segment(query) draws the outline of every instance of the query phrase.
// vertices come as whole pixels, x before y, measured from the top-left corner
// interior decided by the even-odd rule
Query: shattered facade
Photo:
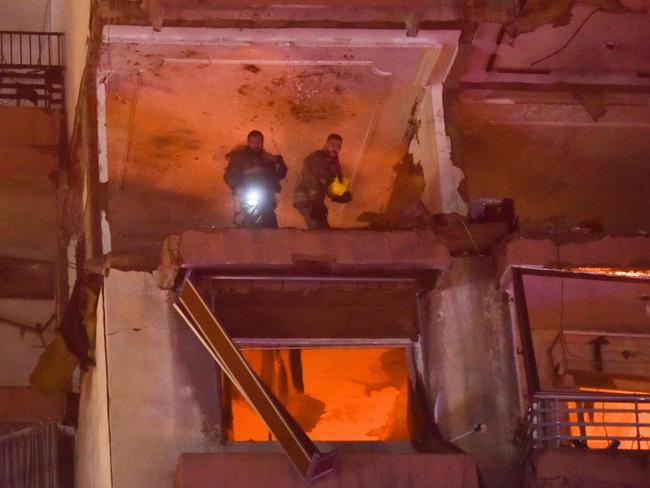
[[[397,1],[388,6],[378,1],[227,2],[182,0],[37,1],[0,7],[2,66],[0,82],[0,230],[0,323],[2,367],[0,377],[0,449],[9,449],[4,436],[49,421],[74,442],[74,462],[58,466],[58,486],[110,488],[174,486],[302,486],[304,482],[259,409],[204,338],[173,307],[185,285],[191,282],[259,380],[321,453],[337,452],[336,471],[321,481],[324,486],[393,486],[532,487],[560,483],[572,486],[643,486],[647,483],[648,361],[650,222],[648,211],[650,116],[650,4],[645,1]],[[235,229],[236,201],[222,179],[228,156],[254,128],[263,131],[266,151],[282,155],[289,169],[277,198],[278,229]],[[347,204],[328,201],[330,230],[308,231],[293,204],[292,193],[306,155],[321,148],[329,133],[342,134],[341,164],[353,197]],[[61,67],[44,55],[46,43],[24,48],[25,30],[65,32],[63,86],[47,78]],[[24,53],[41,53],[36,61],[14,61]]]

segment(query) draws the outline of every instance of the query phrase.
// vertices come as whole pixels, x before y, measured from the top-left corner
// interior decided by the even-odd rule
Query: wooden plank
[[[323,455],[295,421],[284,409],[263,384],[245,360],[224,329],[211,312],[188,277],[186,277],[182,288],[173,305],[207,350],[218,363],[235,386],[256,412],[282,446],[290,460],[303,477],[309,482],[333,472],[335,458],[335,451]]]

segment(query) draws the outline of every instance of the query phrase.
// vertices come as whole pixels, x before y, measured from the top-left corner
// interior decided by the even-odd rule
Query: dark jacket
[[[342,177],[342,172],[340,163],[338,157],[332,157],[324,150],[319,150],[310,154],[305,160],[294,191],[294,206],[298,207],[310,205],[316,202],[323,202],[326,195],[328,186],[333,182],[336,177]]]
[[[252,150],[247,146],[243,146],[232,151],[228,154],[228,164],[225,171],[224,178],[225,182],[234,193],[238,187],[250,179],[261,179],[268,183],[273,191],[277,193],[281,191],[280,182],[287,174],[287,167],[283,159],[280,155],[273,155],[264,151],[259,153]]]

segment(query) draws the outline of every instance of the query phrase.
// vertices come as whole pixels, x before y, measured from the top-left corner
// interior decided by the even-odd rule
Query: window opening
[[[256,373],[313,441],[406,441],[410,439],[408,423],[409,384],[408,380],[407,349],[403,347],[369,348],[347,348],[259,349],[242,351],[243,355]],[[228,434],[229,441],[268,441],[274,439],[244,398],[225,381],[224,385],[225,397],[224,409],[231,412],[232,420]]]

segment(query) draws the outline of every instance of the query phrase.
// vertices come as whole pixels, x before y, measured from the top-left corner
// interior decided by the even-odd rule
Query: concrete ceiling
[[[647,334],[650,329],[650,317],[646,310],[646,303],[641,297],[650,295],[650,281],[643,283],[625,283],[584,279],[563,279],[555,277],[535,276],[526,276],[524,281],[531,328],[535,330],[551,330],[558,331],[565,329],[587,331],[600,331],[614,333],[632,333]]]
[[[646,162],[650,144],[650,120],[649,97],[644,94],[631,96],[617,95],[601,96],[606,112],[596,122],[591,118],[577,94],[490,92],[466,91],[459,99],[458,109],[460,134],[454,159],[464,171],[470,198],[491,197],[512,197],[523,224],[548,230],[565,230],[588,222],[601,224],[606,233],[631,233],[650,231],[650,217],[646,205],[650,168]]]
[[[595,11],[595,6],[577,3],[571,11],[571,20],[567,25],[559,26],[548,24],[541,26],[533,32],[522,34],[513,39],[507,36],[503,40],[497,47],[497,57],[495,69],[527,69],[559,70],[602,76],[625,72],[650,71],[650,31],[647,27],[650,20],[649,15],[630,12],[613,14],[608,12]]]
[[[575,87],[594,86],[603,90],[632,91],[649,91],[650,84],[650,32],[647,28],[649,19],[647,14],[634,12],[616,13],[599,11],[596,7],[577,2],[569,12],[571,19],[562,26],[549,23],[537,25],[533,31],[511,37],[502,25],[497,23],[479,24],[473,38],[466,65],[460,78],[461,86],[483,87],[507,84],[514,86],[537,85],[562,91]]]
[[[305,155],[321,147],[327,134],[336,131],[344,136],[344,145],[341,157],[345,172],[353,180],[354,201],[344,206],[331,205],[331,223],[336,226],[358,226],[357,217],[363,212],[381,212],[388,201],[394,177],[394,168],[409,146],[405,136],[413,107],[431,79],[443,77],[453,56],[440,56],[442,49],[455,50],[456,33],[439,31],[411,39],[396,31],[254,30],[165,29],[153,35],[150,29],[107,27],[100,75],[106,90],[106,160],[102,162],[109,184],[109,217],[114,250],[137,251],[139,246],[157,245],[164,236],[189,228],[232,226],[232,198],[223,180],[227,152],[244,142],[247,131],[258,128],[266,134],[266,150],[283,155],[290,169],[277,206],[280,226],[304,226],[301,217],[292,206],[292,192]]]

